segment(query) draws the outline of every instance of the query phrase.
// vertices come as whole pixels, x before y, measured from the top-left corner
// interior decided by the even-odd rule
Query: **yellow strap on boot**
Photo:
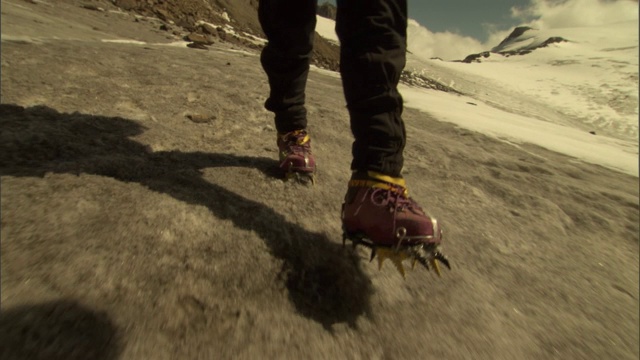
[[[406,187],[406,183],[404,178],[397,178],[386,175],[376,172],[372,171],[368,171],[367,176],[368,174],[369,179],[351,179],[348,185],[351,187],[368,187],[379,188],[387,190],[392,190],[392,185],[401,186],[404,190],[404,196],[408,198],[408,191]]]
[[[284,142],[289,135],[293,135],[294,136],[305,130],[295,130],[295,131],[287,133],[278,133],[278,137]],[[310,140],[310,137],[307,133],[303,138],[299,139],[296,140],[297,145],[302,145],[306,143]]]

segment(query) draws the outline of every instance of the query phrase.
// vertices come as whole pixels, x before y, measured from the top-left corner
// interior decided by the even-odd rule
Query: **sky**
[[[435,32],[450,32],[475,38],[481,41],[486,41],[488,37],[488,29],[497,26],[503,28],[517,25],[517,20],[512,19],[510,9],[514,6],[526,6],[530,0],[409,0],[408,4],[410,17]],[[329,2],[335,5],[336,0],[329,0]],[[319,4],[325,1],[321,0]]]
[[[519,25],[519,20],[511,17],[511,8],[515,6],[524,7],[528,5],[529,0],[434,0],[426,1],[414,0],[409,2],[409,16],[433,32],[449,32],[474,38],[482,42],[488,40],[489,34],[496,28],[504,30]]]
[[[449,60],[458,59],[471,53],[489,50],[500,43],[516,26],[527,25],[543,29],[582,26],[592,26],[622,21],[638,19],[638,0],[408,0],[409,16],[424,29],[413,34],[433,45],[434,52],[432,56]],[[335,4],[335,0],[328,1]]]

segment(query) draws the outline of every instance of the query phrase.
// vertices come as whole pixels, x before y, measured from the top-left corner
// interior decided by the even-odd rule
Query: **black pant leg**
[[[270,87],[270,94],[265,104],[265,108],[275,113],[275,124],[278,131],[282,133],[306,128],[307,124],[305,101],[305,90],[313,44],[313,37],[315,32],[317,0],[259,0],[259,19],[263,30],[267,37],[268,42],[261,54],[261,63],[267,75]]]
[[[407,0],[337,0],[338,8],[336,30],[341,43],[340,69],[350,118],[351,129],[354,136],[352,170],[371,170],[395,177],[400,176],[403,164],[403,152],[406,141],[405,127],[402,118],[403,100],[397,89],[398,82],[406,61]]]

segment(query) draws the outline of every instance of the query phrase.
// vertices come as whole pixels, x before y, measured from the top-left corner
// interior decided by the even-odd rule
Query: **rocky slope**
[[[1,262],[0,359],[395,359],[406,358],[475,359],[638,358],[638,179],[526,144],[517,146],[456,127],[407,108],[404,113],[408,134],[405,174],[411,192],[445,227],[445,249],[454,266],[440,278],[418,267],[403,279],[387,262],[380,272],[365,251],[342,248],[339,213],[349,174],[351,139],[340,81],[334,72],[311,71],[307,94],[310,128],[319,165],[318,185],[309,188],[283,182],[278,175],[272,114],[262,108],[269,87],[260,66],[258,51],[218,41],[201,51],[174,45],[175,37],[158,27],[164,22],[134,16],[98,1],[88,4],[106,11],[90,10],[85,1],[2,0],[2,26],[0,130]]]
[[[206,38],[212,36],[217,39],[250,48],[260,48],[263,43],[255,41],[254,37],[264,38],[257,16],[258,0],[220,0],[212,1],[190,0],[169,1],[161,0],[113,0],[113,4],[124,10],[147,16],[157,17],[166,23],[165,28],[169,29],[174,25],[179,27],[190,33],[196,33],[186,40],[200,44],[193,47],[202,48],[216,40]],[[338,48],[321,37],[317,35],[314,40],[314,51],[312,60],[315,65],[335,71],[338,70],[339,52]],[[203,21],[217,25],[214,30],[210,30],[200,24]],[[203,37],[195,34],[204,35]]]

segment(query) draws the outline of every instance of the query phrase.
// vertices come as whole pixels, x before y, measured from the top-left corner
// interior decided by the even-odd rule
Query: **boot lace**
[[[393,233],[396,237],[398,241],[396,246],[400,246],[405,240],[411,240],[415,236],[407,236],[407,232],[406,228],[397,226],[398,214],[405,211],[422,212],[421,208],[415,201],[408,197],[406,189],[400,186],[390,185],[390,188],[375,188],[371,193],[370,200],[375,206],[388,207],[389,212],[393,213],[392,228],[393,226]]]
[[[297,155],[300,154],[306,154],[310,152],[310,139],[306,131],[302,130],[298,130],[287,134],[282,138],[283,142],[284,142],[286,151]]]
[[[381,188],[376,188],[371,192],[370,199],[373,204],[377,206],[388,206],[391,212],[398,212],[406,210],[411,210],[415,209],[422,212],[422,210],[419,205],[411,198],[405,195],[406,191],[403,187],[391,185],[389,189]]]

